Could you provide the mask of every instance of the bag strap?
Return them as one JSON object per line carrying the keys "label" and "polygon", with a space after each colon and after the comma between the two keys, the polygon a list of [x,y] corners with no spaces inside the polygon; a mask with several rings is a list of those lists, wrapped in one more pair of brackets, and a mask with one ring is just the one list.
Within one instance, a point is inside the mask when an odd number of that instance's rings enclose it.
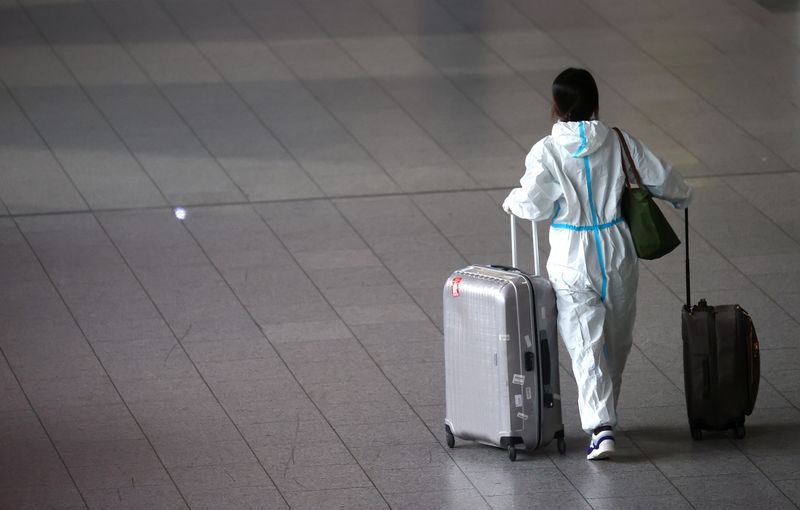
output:
{"label": "bag strap", "polygon": [[[645,190],[649,193],[649,191],[643,184],[639,173],[632,157],[628,146],[620,129],[614,126],[613,129],[616,133],[619,139],[624,155],[624,160],[626,160],[628,164],[628,168],[632,171],[636,179],[636,181],[639,187]],[[630,183],[626,172],[626,186],[630,189]],[[623,162],[623,170],[625,166]]]}

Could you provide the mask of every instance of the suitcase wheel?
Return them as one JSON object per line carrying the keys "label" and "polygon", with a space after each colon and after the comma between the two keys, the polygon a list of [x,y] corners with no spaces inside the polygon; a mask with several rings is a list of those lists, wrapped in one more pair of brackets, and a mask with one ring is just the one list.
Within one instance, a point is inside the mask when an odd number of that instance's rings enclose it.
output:
{"label": "suitcase wheel", "polygon": [[702,430],[698,427],[691,427],[691,437],[695,440],[700,441],[698,440],[702,440]]}
{"label": "suitcase wheel", "polygon": [[566,451],[566,443],[565,438],[561,437],[557,439],[557,448],[559,453],[563,455]]}
{"label": "suitcase wheel", "polygon": [[515,445],[509,445],[507,448],[508,452],[508,456],[509,458],[512,462],[516,460],[517,452],[514,446]]}
{"label": "suitcase wheel", "polygon": [[746,430],[743,424],[734,427],[734,437],[738,439],[744,438],[746,434]]}
{"label": "suitcase wheel", "polygon": [[446,443],[449,448],[454,448],[455,444],[455,439],[453,434],[448,426],[446,426]]}

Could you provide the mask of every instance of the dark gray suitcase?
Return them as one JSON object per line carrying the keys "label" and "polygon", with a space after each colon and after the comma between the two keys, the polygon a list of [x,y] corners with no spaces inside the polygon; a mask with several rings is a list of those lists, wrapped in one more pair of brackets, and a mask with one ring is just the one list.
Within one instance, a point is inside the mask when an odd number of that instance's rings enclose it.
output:
{"label": "dark gray suitcase", "polygon": [[682,327],[685,393],[688,418],[692,437],[697,440],[702,439],[702,430],[720,430],[733,429],[735,437],[743,437],[745,433],[745,415],[751,414],[755,404],[760,378],[760,364],[759,343],[752,320],[745,310],[739,305],[725,305],[711,306],[701,299],[697,305],[691,306],[688,240],[688,209],[685,218],[687,300],[682,312]]}
{"label": "dark gray suitcase", "polygon": [[[446,411],[445,426],[448,447],[454,447],[456,437],[507,449],[510,459],[515,461],[517,449],[534,449],[546,445],[555,438],[561,453],[566,449],[562,419],[559,377],[555,295],[548,279],[539,276],[538,245],[534,226],[534,275],[529,275],[517,269],[499,266],[472,265],[456,271],[448,278],[443,291],[446,393]],[[513,215],[511,221],[512,243],[512,265],[516,266],[516,229]]]}

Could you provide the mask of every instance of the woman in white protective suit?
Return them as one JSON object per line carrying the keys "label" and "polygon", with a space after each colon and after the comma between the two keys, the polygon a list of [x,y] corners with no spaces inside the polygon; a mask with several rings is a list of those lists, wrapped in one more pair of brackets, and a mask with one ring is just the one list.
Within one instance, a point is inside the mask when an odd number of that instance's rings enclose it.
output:
{"label": "woman in white protective suit", "polygon": [[[504,211],[522,218],[551,221],[549,237],[551,248],[547,269],[556,294],[558,314],[558,331],[570,355],[579,393],[578,401],[582,427],[591,437],[587,460],[609,458],[615,449],[613,428],[617,425],[617,407],[623,370],[632,345],[632,332],[635,318],[638,277],[638,261],[629,230],[620,213],[620,200],[625,184],[622,149],[615,133],[598,119],[598,91],[592,75],[587,70],[570,68],[559,74],[553,84],[553,117],[557,120],[550,135],[537,142],[525,159],[526,170],[519,188],[512,190],[503,204]],[[631,135],[624,134],[644,185],[657,197],[670,201],[674,207],[685,207],[691,198],[691,189],[677,172]]]}

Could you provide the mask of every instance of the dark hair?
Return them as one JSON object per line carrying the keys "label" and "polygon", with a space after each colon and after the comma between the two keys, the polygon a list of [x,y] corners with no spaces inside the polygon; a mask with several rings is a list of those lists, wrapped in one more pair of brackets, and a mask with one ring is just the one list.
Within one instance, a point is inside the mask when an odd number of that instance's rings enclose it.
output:
{"label": "dark hair", "polygon": [[590,73],[586,69],[568,68],[560,73],[555,79],[552,86],[553,101],[552,110],[552,117],[562,121],[585,121],[597,116],[599,109],[599,97],[596,82]]}

